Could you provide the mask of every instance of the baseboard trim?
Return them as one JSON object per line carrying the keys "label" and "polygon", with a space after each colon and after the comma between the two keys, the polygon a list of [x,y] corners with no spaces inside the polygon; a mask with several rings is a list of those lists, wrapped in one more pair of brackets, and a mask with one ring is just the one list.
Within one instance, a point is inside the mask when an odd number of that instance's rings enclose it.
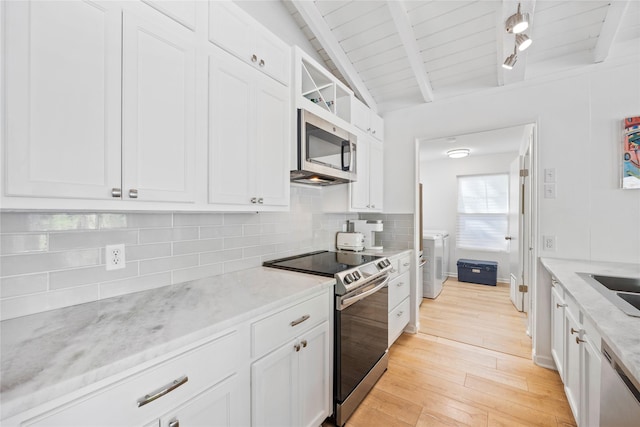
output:
{"label": "baseboard trim", "polygon": [[557,369],[552,357],[548,356],[539,356],[535,354],[535,351],[532,351],[532,358],[534,363],[539,366],[556,371],[557,371]]}

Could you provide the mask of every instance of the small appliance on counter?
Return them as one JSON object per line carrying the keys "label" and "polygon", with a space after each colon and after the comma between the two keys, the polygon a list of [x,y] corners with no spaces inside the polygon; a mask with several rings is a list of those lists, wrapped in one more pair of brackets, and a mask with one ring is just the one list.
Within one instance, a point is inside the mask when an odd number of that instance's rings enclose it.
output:
{"label": "small appliance on counter", "polygon": [[375,233],[383,231],[383,222],[380,220],[348,220],[348,226],[350,227],[350,231],[363,233],[364,237],[364,249],[373,250],[382,250],[384,246],[375,246]]}
{"label": "small appliance on counter", "polygon": [[336,236],[336,248],[339,250],[360,251],[364,250],[364,243],[365,239],[363,233],[359,232],[338,232]]}

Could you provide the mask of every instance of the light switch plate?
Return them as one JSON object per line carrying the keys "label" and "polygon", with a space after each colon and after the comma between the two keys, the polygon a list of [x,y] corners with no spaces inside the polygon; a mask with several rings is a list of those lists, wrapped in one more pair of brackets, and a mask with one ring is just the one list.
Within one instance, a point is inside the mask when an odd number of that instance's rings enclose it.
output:
{"label": "light switch plate", "polygon": [[549,199],[555,199],[556,197],[556,184],[554,183],[547,183],[549,184],[544,184],[544,198]]}
{"label": "light switch plate", "polygon": [[555,183],[556,181],[556,172],[555,168],[546,168],[548,169],[544,169],[544,182],[547,183]]}

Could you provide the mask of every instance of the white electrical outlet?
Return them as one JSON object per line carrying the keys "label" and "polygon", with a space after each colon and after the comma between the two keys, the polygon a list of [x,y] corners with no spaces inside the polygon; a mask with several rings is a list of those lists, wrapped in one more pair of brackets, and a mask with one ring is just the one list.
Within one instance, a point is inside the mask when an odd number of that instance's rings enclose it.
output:
{"label": "white electrical outlet", "polygon": [[105,251],[105,258],[106,270],[112,270],[121,269],[125,268],[126,263],[125,252],[125,244],[117,244],[115,245],[107,245]]}
{"label": "white electrical outlet", "polygon": [[556,249],[556,237],[554,236],[543,236],[543,250],[548,251],[555,251]]}

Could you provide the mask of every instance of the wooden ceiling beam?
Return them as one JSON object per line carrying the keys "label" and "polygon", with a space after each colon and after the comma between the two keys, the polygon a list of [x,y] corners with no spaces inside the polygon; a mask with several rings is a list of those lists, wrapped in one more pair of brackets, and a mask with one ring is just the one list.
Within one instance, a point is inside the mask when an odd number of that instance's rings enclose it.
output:
{"label": "wooden ceiling beam", "polygon": [[351,86],[353,90],[359,94],[362,101],[368,105],[373,111],[378,112],[377,104],[351,62],[350,61],[313,1],[297,0],[291,2],[298,12],[343,76]]}
{"label": "wooden ceiling beam", "polygon": [[387,2],[388,7],[409,62],[425,102],[430,102],[434,100],[434,96],[430,81],[414,34],[413,29],[408,17],[404,2],[400,0],[392,0]]}
{"label": "wooden ceiling beam", "polygon": [[617,33],[620,28],[625,12],[629,4],[629,0],[621,0],[617,1],[612,1],[609,5],[606,16],[601,29],[594,51],[594,62],[597,63],[602,62],[607,58],[609,54]]}

